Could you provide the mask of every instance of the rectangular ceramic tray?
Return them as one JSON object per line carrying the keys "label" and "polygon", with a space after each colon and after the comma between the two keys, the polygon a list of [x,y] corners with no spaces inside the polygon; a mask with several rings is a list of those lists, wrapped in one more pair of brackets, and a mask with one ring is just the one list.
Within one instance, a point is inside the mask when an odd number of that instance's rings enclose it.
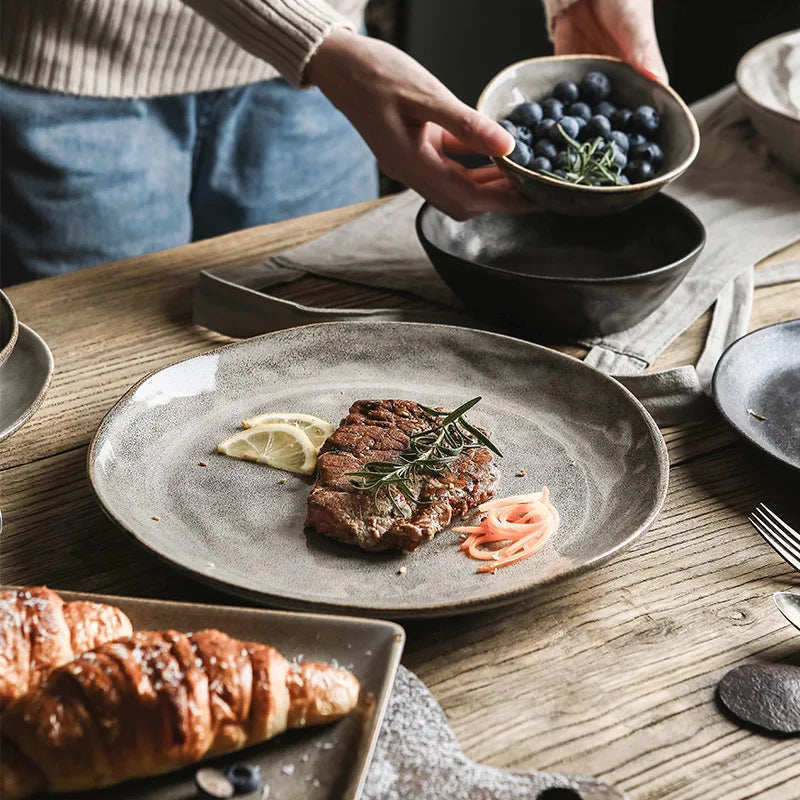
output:
{"label": "rectangular ceramic tray", "polygon": [[[245,762],[260,766],[266,788],[241,797],[245,800],[340,800],[356,800],[360,796],[405,641],[403,628],[385,621],[335,616],[74,593],[58,590],[65,600],[91,600],[116,605],[130,616],[135,630],[161,630],[171,628],[186,632],[215,627],[236,638],[267,643],[278,649],[285,657],[333,663],[351,669],[362,685],[362,699],[372,696],[347,717],[331,725],[287,732],[263,744],[203,763],[224,769],[232,763]],[[195,797],[194,767],[144,780],[132,781],[100,791],[70,794],[75,800],[190,800]]]}

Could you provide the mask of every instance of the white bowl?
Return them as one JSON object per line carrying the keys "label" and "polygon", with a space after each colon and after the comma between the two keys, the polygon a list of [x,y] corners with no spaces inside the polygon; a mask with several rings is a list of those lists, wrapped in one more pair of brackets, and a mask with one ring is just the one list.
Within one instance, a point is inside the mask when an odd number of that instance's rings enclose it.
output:
{"label": "white bowl", "polygon": [[773,155],[793,173],[800,175],[800,29],[773,37],[754,47],[743,56],[737,67],[736,80],[740,95],[756,129]]}

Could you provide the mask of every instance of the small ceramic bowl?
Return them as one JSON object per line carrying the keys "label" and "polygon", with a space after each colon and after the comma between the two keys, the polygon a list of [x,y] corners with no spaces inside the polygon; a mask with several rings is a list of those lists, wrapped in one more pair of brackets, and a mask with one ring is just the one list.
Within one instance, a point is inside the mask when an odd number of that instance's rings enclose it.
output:
{"label": "small ceramic bowl", "polygon": [[699,219],[680,202],[662,194],[628,211],[611,217],[578,219],[548,212],[519,215],[486,214],[460,223],[425,203],[416,220],[417,235],[439,275],[477,316],[512,332],[563,339],[575,339],[617,332],[638,323],[658,307],[683,279],[705,245],[705,230]]}
{"label": "small ceramic bowl", "polygon": [[764,41],[746,53],[739,62],[736,73],[736,80],[740,96],[756,129],[773,155],[793,173],[800,175],[800,29]]}
{"label": "small ceramic bowl", "polygon": [[16,343],[19,329],[17,316],[14,308],[6,294],[0,291],[0,365],[2,365],[9,357]]}
{"label": "small ceramic bowl", "polygon": [[505,157],[495,160],[521,191],[543,208],[575,216],[589,216],[613,214],[626,210],[655,194],[682,174],[696,157],[699,147],[699,131],[692,113],[679,96],[669,87],[646,78],[618,59],[609,57],[576,55],[535,58],[518,62],[504,69],[490,81],[479,98],[477,109],[496,120],[503,120],[520,102],[545,99],[558,81],[567,80],[578,82],[590,71],[600,71],[609,76],[613,86],[612,102],[634,108],[644,104],[654,107],[661,117],[660,143],[666,160],[659,174],[651,180],[634,185],[603,187],[575,185],[525,168]]}

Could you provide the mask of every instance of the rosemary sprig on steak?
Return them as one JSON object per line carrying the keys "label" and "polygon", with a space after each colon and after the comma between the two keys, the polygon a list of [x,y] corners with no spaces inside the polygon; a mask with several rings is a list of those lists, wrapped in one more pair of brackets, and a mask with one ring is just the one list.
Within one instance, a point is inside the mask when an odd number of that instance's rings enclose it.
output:
{"label": "rosemary sprig on steak", "polygon": [[441,419],[434,425],[411,436],[408,448],[400,454],[395,462],[374,461],[365,463],[360,471],[348,473],[355,489],[372,492],[376,496],[383,489],[396,511],[403,513],[396,501],[393,488],[399,491],[412,503],[421,504],[428,502],[417,497],[409,484],[422,474],[439,475],[467,450],[485,446],[502,458],[501,453],[485,434],[466,421],[465,414],[480,401],[482,397],[476,397],[450,412],[419,406],[427,414]]}

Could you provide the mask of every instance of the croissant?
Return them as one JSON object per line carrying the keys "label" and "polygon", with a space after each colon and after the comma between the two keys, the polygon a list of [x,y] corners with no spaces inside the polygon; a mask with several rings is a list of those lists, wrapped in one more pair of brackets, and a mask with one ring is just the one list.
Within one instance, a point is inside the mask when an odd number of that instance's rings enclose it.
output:
{"label": "croissant", "polygon": [[45,587],[0,591],[0,710],[10,702],[38,686],[50,670],[70,661],[79,653],[90,649],[104,642],[130,635],[133,627],[127,616],[116,607],[92,602],[64,602],[59,595]]}
{"label": "croissant", "polygon": [[332,721],[350,712],[357,703],[360,686],[349,671],[313,662],[291,663],[269,645],[236,640],[215,629],[186,635],[175,631],[138,632],[127,638],[101,645],[53,671],[40,687],[11,704],[3,714],[0,759],[0,789],[5,800],[20,800],[37,790],[72,791],[108,786],[130,779],[169,772],[198,761],[264,741],[288,729]]}

